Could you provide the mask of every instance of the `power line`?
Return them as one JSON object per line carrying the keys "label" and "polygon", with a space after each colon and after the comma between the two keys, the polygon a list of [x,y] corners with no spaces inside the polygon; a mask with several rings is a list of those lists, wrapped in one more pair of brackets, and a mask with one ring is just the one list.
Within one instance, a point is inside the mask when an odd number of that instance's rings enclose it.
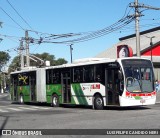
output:
{"label": "power line", "polygon": [[21,30],[21,28],[10,24],[8,24],[4,22],[3,24],[5,24],[2,26],[6,27],[4,26],[8,26],[8,27]]}
{"label": "power line", "polygon": [[[96,38],[101,37],[107,34],[117,30],[127,25],[134,20],[134,17],[132,16],[128,16],[130,12],[133,8],[130,8],[128,12],[128,8],[130,4],[128,4],[125,10],[125,12],[121,19],[115,23],[110,26],[100,30],[94,31],[85,32],[81,33],[72,33],[56,35],[52,34],[49,36],[39,38],[41,39],[40,42],[43,43],[54,43],[58,44],[69,43],[77,43],[86,41],[91,40]],[[74,37],[78,35],[81,35],[82,37],[66,41],[62,41],[56,42],[52,40],[63,38]],[[31,42],[37,43],[38,39],[33,39],[33,41]]]}
{"label": "power line", "polygon": [[[140,28],[146,28],[151,27],[160,26],[160,23],[156,22],[154,23],[146,24],[142,24],[141,23]],[[124,31],[124,33],[127,29],[127,32],[135,29],[135,25],[130,25],[132,26],[127,26],[120,29],[120,31]]]}
{"label": "power line", "polygon": [[23,30],[25,30],[22,26],[11,17],[0,5],[1,10],[14,22],[16,24]]}
{"label": "power line", "polygon": [[6,0],[7,2],[17,14],[29,27],[29,28],[33,30],[29,23],[24,19],[14,7],[9,1],[10,0]]}
{"label": "power line", "polygon": [[17,36],[12,36],[8,35],[0,34],[0,36],[12,38],[18,38],[16,39],[22,38]]}
{"label": "power line", "polygon": [[[97,31],[78,33],[74,34],[76,33],[60,34],[57,35],[53,34],[43,33],[32,30],[28,30],[28,31],[35,32],[38,34],[39,33],[41,33],[41,35],[48,35],[50,36],[40,37],[40,39],[29,38],[30,43],[34,43],[41,44],[42,42],[49,43],[76,43],[86,41],[97,38],[98,37],[100,37],[117,30],[123,27],[131,22],[132,22],[133,18],[134,17],[128,16],[128,15],[131,10],[131,8],[128,13],[127,12],[129,5],[128,3],[128,6],[127,6],[124,14],[122,18],[123,19],[121,19],[117,22],[108,27]],[[51,40],[59,39],[62,38],[66,38],[76,36],[79,35],[86,35],[79,38],[71,40],[58,42],[52,42]],[[10,5],[21,18],[22,18],[15,8],[11,5],[11,3],[7,0],[7,1]],[[127,16],[125,18],[124,16],[127,14]]]}
{"label": "power line", "polygon": [[[95,31],[84,32],[78,33],[58,34],[54,34],[44,33],[36,31],[35,31],[30,27],[32,29],[27,31],[34,32],[37,34],[40,34],[41,37],[39,39],[35,39],[31,37],[28,38],[29,43],[37,44],[46,43],[64,44],[69,44],[82,42],[91,40],[96,38],[101,37],[112,32],[116,31],[120,29],[124,30],[129,28],[130,30],[129,26],[128,28],[124,28],[124,27],[130,23],[134,20],[136,16],[134,15],[129,15],[130,12],[133,8],[132,3],[130,3],[126,8],[125,12],[122,18],[115,23],[106,28]],[[55,39],[58,39],[72,37],[76,37],[78,36],[82,36],[80,37],[75,39],[63,41],[55,41]],[[7,1],[10,5],[15,11],[22,19],[25,22],[24,18],[18,13],[16,9],[12,6],[8,0]],[[130,7],[129,12],[128,9],[129,5],[130,5],[131,9]],[[30,26],[27,22],[26,24]],[[143,11],[139,12],[142,13]],[[140,6],[139,4],[138,6]],[[122,29],[123,27],[124,29]]]}
{"label": "power line", "polygon": [[[73,43],[77,43],[91,40],[96,38],[101,37],[107,34],[117,30],[127,25],[133,21],[134,19],[134,17],[132,16],[126,16],[110,26],[100,30],[90,32],[89,34],[89,32],[77,33],[73,34],[75,33],[61,34],[57,35],[51,34],[50,36],[46,37],[40,37],[40,39],[29,38],[30,43],[37,43],[35,44],[47,43],[64,44],[70,43],[69,44]],[[66,38],[75,36],[79,36],[77,35],[81,35],[82,37],[70,40],[64,41],[53,41],[53,40],[62,38]]]}
{"label": "power line", "polygon": [[134,17],[132,16],[127,16],[123,18],[118,21],[110,26],[100,30],[95,31],[85,36],[83,36],[79,38],[71,40],[66,41],[56,42],[47,41],[43,40],[44,43],[77,43],[86,41],[91,40],[96,38],[101,37],[107,34],[117,30],[125,26],[134,20]]}
{"label": "power line", "polygon": [[18,40],[22,37],[12,36],[0,34],[0,36],[11,40],[17,43],[19,43]]}

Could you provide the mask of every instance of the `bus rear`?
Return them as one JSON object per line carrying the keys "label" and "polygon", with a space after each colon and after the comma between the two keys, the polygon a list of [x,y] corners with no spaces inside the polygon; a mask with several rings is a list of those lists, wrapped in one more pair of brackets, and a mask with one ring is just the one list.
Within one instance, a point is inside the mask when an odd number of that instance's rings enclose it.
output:
{"label": "bus rear", "polygon": [[125,59],[118,59],[119,63],[121,64],[122,68],[123,75],[121,77],[121,89],[123,89],[123,93],[120,97],[119,95],[119,100],[120,106],[129,106],[148,105],[155,104],[156,100],[156,93],[154,87],[154,79],[153,66],[150,60],[146,59],[136,58],[127,58]]}

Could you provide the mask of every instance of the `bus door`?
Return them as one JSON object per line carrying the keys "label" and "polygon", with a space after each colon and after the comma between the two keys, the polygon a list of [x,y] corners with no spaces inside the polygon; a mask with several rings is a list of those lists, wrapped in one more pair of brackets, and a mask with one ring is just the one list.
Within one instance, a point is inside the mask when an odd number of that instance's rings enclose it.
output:
{"label": "bus door", "polygon": [[35,72],[31,72],[29,79],[30,93],[30,100],[34,102],[36,101],[36,76]]}
{"label": "bus door", "polygon": [[13,87],[13,101],[17,101],[18,99],[18,90],[17,89],[18,85],[18,81],[16,77],[13,77],[12,83]]}
{"label": "bus door", "polygon": [[70,71],[62,71],[61,76],[61,78],[62,82],[61,80],[62,84],[62,95],[63,103],[71,103],[71,88],[70,75]]}
{"label": "bus door", "polygon": [[118,68],[107,68],[105,71],[105,80],[106,96],[106,104],[109,105],[118,105],[119,103],[119,97],[120,81],[118,79]]}

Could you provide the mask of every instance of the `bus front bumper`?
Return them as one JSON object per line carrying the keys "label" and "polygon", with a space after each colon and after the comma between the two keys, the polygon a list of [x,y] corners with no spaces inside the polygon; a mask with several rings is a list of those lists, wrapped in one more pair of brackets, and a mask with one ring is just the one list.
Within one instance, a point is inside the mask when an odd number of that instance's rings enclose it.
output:
{"label": "bus front bumper", "polygon": [[135,106],[148,105],[152,105],[156,103],[156,96],[150,97],[141,97],[138,99],[137,99],[133,97],[132,98],[124,97],[120,96],[119,98],[120,104],[120,106]]}

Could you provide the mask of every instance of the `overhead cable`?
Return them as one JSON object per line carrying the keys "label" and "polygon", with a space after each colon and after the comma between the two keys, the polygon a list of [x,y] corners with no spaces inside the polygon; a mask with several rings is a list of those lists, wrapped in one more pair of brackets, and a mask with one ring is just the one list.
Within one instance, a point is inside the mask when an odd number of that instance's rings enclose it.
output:
{"label": "overhead cable", "polygon": [[89,34],[76,39],[65,41],[53,42],[55,41],[45,41],[45,39],[42,41],[45,43],[77,43],[86,41],[100,37],[112,32],[117,30],[125,26],[134,20],[134,17],[130,16],[127,16],[123,18],[118,21],[110,26],[100,30],[96,31],[93,32]]}
{"label": "overhead cable", "polygon": [[25,30],[22,26],[11,17],[0,5],[1,10],[15,23],[23,30]]}
{"label": "overhead cable", "polygon": [[31,25],[24,19],[14,7],[9,1],[10,0],[6,0],[7,2],[17,14],[29,27],[31,29],[32,29]]}

